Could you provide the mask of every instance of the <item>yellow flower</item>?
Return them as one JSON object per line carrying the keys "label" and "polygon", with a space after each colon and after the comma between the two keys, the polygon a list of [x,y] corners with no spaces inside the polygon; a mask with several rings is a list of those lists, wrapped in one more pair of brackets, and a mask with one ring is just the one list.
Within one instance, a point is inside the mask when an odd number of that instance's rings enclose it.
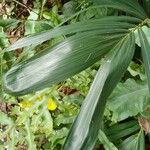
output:
{"label": "yellow flower", "polygon": [[48,101],[47,106],[49,110],[54,111],[57,107],[57,106],[53,99],[51,97]]}
{"label": "yellow flower", "polygon": [[22,108],[29,108],[33,106],[33,103],[29,101],[25,100],[21,102],[20,101],[19,106]]}

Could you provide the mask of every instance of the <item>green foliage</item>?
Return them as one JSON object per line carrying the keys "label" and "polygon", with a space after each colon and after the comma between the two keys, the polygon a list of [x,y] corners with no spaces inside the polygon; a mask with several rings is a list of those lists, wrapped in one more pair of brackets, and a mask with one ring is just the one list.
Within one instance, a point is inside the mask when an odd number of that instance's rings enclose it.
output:
{"label": "green foliage", "polygon": [[122,139],[123,141],[125,137],[127,137],[132,134],[137,133],[135,132],[139,131],[140,127],[139,128],[138,122],[133,119],[134,120],[128,121],[127,120],[123,123],[119,123],[119,122],[114,124],[110,126],[106,126],[104,127],[104,131],[109,139],[109,140],[113,142],[117,145],[118,145],[118,143],[122,142]]}
{"label": "green foliage", "polygon": [[105,150],[119,150],[113,145],[115,144],[111,143],[105,134],[101,129],[99,132],[99,133],[98,137],[100,141],[104,146]]}
{"label": "green foliage", "polygon": [[136,115],[142,112],[150,105],[149,92],[147,84],[147,82],[136,82],[136,81],[132,79],[128,79],[125,83],[119,83],[109,98],[107,103],[107,107],[112,113],[112,121],[113,121],[117,122]]}
{"label": "green foliage", "polygon": [[149,35],[147,36],[146,35],[142,29],[139,29],[138,31],[141,45],[142,55],[144,62],[144,64],[147,76],[149,89],[150,89],[150,72],[149,68],[150,64],[149,66],[150,61],[149,63],[149,57],[150,51],[148,51],[150,46],[150,42],[149,42],[148,38],[150,38],[149,36],[150,35],[150,31],[150,30],[146,29],[149,31],[148,33]]}
{"label": "green foliage", "polygon": [[147,80],[146,79],[145,73],[144,66],[134,62],[132,62],[131,62],[129,67],[128,65],[128,70],[132,77],[134,78],[138,77],[143,81]]}
{"label": "green foliage", "polygon": [[132,149],[139,150],[145,150],[144,139],[144,134],[142,130],[139,132],[139,133],[128,138],[124,141],[123,142],[120,146],[119,149],[122,150],[127,150],[125,149],[132,150]]}
{"label": "green foliage", "polygon": [[13,125],[13,120],[6,115],[5,113],[1,112],[0,111],[0,116],[1,118],[0,123],[4,125]]}
{"label": "green foliage", "polygon": [[9,44],[7,37],[5,33],[6,32],[4,32],[2,27],[0,27],[0,49],[7,47]]}
{"label": "green foliage", "polygon": [[65,85],[71,87],[71,88],[79,90],[83,95],[86,95],[89,89],[91,82],[92,82],[97,71],[96,70],[92,68],[90,68],[86,69],[87,70],[81,72],[81,73],[74,76],[66,80],[66,81]]}
{"label": "green foliage", "polygon": [[[100,127],[101,123],[102,115],[105,107],[106,100],[125,71],[126,70],[129,63],[130,62],[134,52],[134,39],[133,35],[130,36],[126,38],[128,39],[124,39],[123,38],[124,42],[122,46],[122,41],[118,43],[114,49],[113,53],[110,53],[110,54],[106,59],[104,63],[100,68],[93,82],[89,92],[85,99],[80,112],[74,123],[64,147],[64,149],[68,149],[72,148],[76,149],[80,149],[84,148],[85,149],[89,148],[92,149],[97,139],[97,133]],[[124,59],[123,59],[119,56],[122,56],[127,45],[130,45],[129,49],[128,49],[124,55]],[[77,137],[75,139],[75,135],[80,135],[81,138]],[[76,140],[76,142],[73,142],[73,139]],[[117,70],[118,68],[120,71],[119,73]],[[83,119],[86,118],[86,120]],[[90,94],[93,93],[95,94]],[[80,121],[83,120],[85,121]]]}
{"label": "green foliage", "polygon": [[[0,22],[0,37],[1,75],[1,83],[3,96],[0,105],[6,104],[7,109],[1,108],[0,117],[1,131],[0,135],[1,139],[0,147],[11,149],[23,149],[22,145],[27,149],[49,149],[56,150],[63,149],[67,150],[96,149],[95,144],[102,144],[106,150],[121,150],[132,149],[143,150],[145,146],[144,136],[144,132],[138,124],[137,117],[146,112],[149,108],[150,102],[148,84],[150,88],[150,79],[149,58],[150,40],[149,36],[150,26],[150,0],[144,0],[140,1],[134,0],[100,0],[70,1],[64,4],[60,1],[56,1],[48,6],[50,2],[37,0],[30,4],[34,8],[26,8],[27,6],[17,1],[10,2],[5,5],[12,10],[6,15],[2,15]],[[25,36],[9,46],[10,38],[7,33],[23,27]],[[21,17],[25,20],[6,19],[4,18],[13,18],[19,9],[19,6],[27,9],[29,14]],[[10,3],[15,7],[8,7]],[[142,55],[139,52],[141,49]],[[10,96],[15,95],[16,97]]]}

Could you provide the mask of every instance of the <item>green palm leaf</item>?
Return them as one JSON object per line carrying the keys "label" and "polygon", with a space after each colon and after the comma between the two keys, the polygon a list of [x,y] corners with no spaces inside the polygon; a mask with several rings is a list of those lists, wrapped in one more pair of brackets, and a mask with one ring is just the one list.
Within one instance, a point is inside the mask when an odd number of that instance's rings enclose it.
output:
{"label": "green palm leaf", "polygon": [[137,1],[138,0],[126,0],[128,1],[124,0],[94,0],[96,3],[104,7],[104,6],[107,7],[115,8],[126,12],[129,14],[130,14],[138,18],[143,19],[147,18],[147,15],[144,10],[139,4]]}
{"label": "green palm leaf", "polygon": [[150,0],[141,0],[143,1],[143,5],[144,9],[150,18]]}
{"label": "green palm leaf", "polygon": [[[53,47],[47,48],[43,52],[38,54],[32,58],[20,64],[15,66],[8,71],[4,77],[4,87],[7,92],[14,95],[21,95],[33,92],[44,88],[64,80],[83,70],[87,68],[99,60],[123,37],[130,32],[127,28],[131,28],[135,27],[135,22],[140,21],[130,17],[125,17],[123,21],[123,17],[108,17],[110,20],[106,18],[99,19],[92,21],[89,27],[91,29],[92,24],[95,23],[95,28],[89,31],[83,32],[78,33],[66,39],[62,42]],[[109,24],[111,19],[117,20]],[[130,22],[123,22],[127,20]],[[53,30],[52,33],[53,36]]]}
{"label": "green palm leaf", "polygon": [[51,30],[44,32],[43,32],[27,37],[25,37],[19,40],[6,49],[6,51],[10,51],[16,49],[31,45],[37,45],[41,43],[51,39],[62,35],[66,35],[75,33],[80,32],[84,32],[97,30],[101,30],[102,34],[103,33],[109,32],[107,33],[114,32],[114,31],[117,32],[125,31],[122,27],[127,29],[133,27],[132,23],[133,24],[139,23],[142,21],[139,19],[134,17],[122,16],[117,16],[119,17],[114,16],[110,16],[108,17],[104,17],[100,19],[94,19],[87,21],[80,22],[73,24],[53,29],[55,30]]}
{"label": "green palm leaf", "polygon": [[118,143],[119,140],[125,138],[123,137],[128,137],[130,135],[135,133],[140,130],[140,125],[139,127],[138,121],[134,120],[130,120],[132,121],[127,121],[119,123],[117,123],[113,125],[110,127],[108,127],[104,128],[104,132],[106,133],[107,137],[109,137],[109,140],[115,143]]}
{"label": "green palm leaf", "polygon": [[104,64],[102,65],[97,74],[92,85],[88,94],[82,105],[81,110],[72,127],[70,131],[66,141],[64,145],[64,150],[76,150],[85,149],[92,150],[94,146],[97,139],[98,133],[103,115],[103,113],[105,106],[106,100],[126,70],[133,56],[134,52],[135,41],[134,36],[135,35],[131,34],[126,37],[116,45],[109,55],[108,58]]}
{"label": "green palm leaf", "polygon": [[99,135],[98,136],[100,141],[103,145],[105,149],[106,150],[118,150],[114,144],[110,141],[109,140],[105,134],[101,129],[99,132]]}
{"label": "green palm leaf", "polygon": [[146,72],[148,80],[148,85],[150,90],[150,45],[148,40],[145,34],[142,29],[139,28],[138,33],[139,33],[139,37],[141,44],[142,55],[144,62]]}

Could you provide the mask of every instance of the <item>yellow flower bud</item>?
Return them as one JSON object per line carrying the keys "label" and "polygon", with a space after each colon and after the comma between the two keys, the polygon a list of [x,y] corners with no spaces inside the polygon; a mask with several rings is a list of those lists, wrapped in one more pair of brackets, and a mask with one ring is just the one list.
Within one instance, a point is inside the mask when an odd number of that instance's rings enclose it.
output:
{"label": "yellow flower bud", "polygon": [[54,111],[57,107],[57,106],[53,99],[51,97],[48,101],[47,106],[49,110]]}

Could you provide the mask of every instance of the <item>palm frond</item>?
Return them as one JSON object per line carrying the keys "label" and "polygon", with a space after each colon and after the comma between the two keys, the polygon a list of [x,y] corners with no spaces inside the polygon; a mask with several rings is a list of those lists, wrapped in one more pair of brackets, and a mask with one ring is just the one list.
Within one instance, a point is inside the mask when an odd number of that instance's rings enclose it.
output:
{"label": "palm frond", "polygon": [[91,150],[93,149],[97,139],[98,133],[99,130],[101,126],[101,122],[103,115],[104,107],[105,109],[106,100],[120,79],[126,70],[134,54],[135,40],[133,33],[130,34],[132,35],[127,35],[122,41],[118,42],[114,48],[109,54],[108,58],[107,58],[105,63],[101,66],[96,76],[88,94],[83,103],[80,111],[70,131],[66,141],[64,145],[64,150],[75,150],[86,149]]}

